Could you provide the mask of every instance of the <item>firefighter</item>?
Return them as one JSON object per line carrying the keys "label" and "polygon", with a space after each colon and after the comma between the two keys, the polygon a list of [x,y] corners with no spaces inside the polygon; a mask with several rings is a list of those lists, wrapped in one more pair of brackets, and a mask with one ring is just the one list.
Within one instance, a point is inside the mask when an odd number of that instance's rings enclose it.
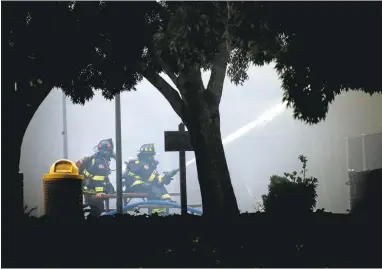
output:
{"label": "firefighter", "polygon": [[[122,176],[126,192],[137,192],[148,193],[148,200],[172,200],[165,187],[167,185],[172,181],[172,177],[178,172],[178,169],[173,171],[161,174],[157,173],[157,167],[159,162],[154,159],[156,154],[154,144],[152,143],[142,145],[135,159],[125,162],[126,168]],[[156,213],[159,215],[165,215],[167,211],[163,208],[157,208],[152,210],[152,213]]]}
{"label": "firefighter", "polygon": [[83,187],[83,191],[85,198],[85,204],[89,205],[91,209],[90,214],[94,216],[100,216],[103,211],[104,213],[104,199],[96,198],[102,196],[102,194],[115,193],[113,185],[109,182],[109,175],[111,174],[110,163],[111,158],[115,158],[114,147],[112,139],[109,139],[101,140],[96,147],[95,153],[91,156],[86,156],[80,160],[76,163],[79,168],[80,173],[85,176]]}

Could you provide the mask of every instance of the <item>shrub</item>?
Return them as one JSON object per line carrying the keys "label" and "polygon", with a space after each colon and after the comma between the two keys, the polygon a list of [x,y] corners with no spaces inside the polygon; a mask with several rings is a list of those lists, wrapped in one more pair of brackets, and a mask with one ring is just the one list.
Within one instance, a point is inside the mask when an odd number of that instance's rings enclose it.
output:
{"label": "shrub", "polygon": [[278,213],[293,213],[303,214],[312,211],[316,205],[316,201],[317,195],[316,191],[318,179],[314,177],[306,177],[307,168],[307,158],[301,154],[298,158],[302,164],[302,169],[299,176],[295,170],[293,173],[284,173],[284,176],[279,176],[275,175],[271,176],[267,194],[262,196],[265,212]]}
{"label": "shrub", "polygon": [[263,212],[265,211],[264,206],[262,201],[256,201],[254,205],[253,206],[254,211],[257,212]]}

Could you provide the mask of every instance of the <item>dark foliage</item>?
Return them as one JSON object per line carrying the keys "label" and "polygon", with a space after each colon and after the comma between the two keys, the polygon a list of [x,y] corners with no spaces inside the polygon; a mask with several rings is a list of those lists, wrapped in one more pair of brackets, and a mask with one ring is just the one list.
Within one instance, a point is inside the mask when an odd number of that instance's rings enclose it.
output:
{"label": "dark foliage", "polygon": [[10,80],[29,85],[35,85],[41,82],[63,87],[74,102],[82,103],[93,96],[92,87],[102,90],[105,97],[110,98],[119,91],[131,89],[142,79],[142,72],[145,67],[157,72],[163,71],[178,74],[182,66],[200,65],[204,69],[211,68],[220,43],[226,40],[229,32],[232,51],[228,73],[235,83],[242,83],[248,78],[246,71],[252,62],[259,65],[276,60],[285,91],[284,99],[294,108],[296,117],[314,123],[324,118],[329,104],[340,91],[352,89],[364,91],[368,93],[381,92],[378,63],[382,60],[380,49],[382,43],[377,34],[382,21],[381,15],[382,3],[317,2],[313,3],[254,2],[170,2],[159,4],[155,2],[48,2],[6,2],[3,11],[3,30],[7,41],[4,53]]}
{"label": "dark foliage", "polygon": [[276,55],[277,68],[283,83],[284,93],[284,99],[294,110],[294,117],[312,123],[316,123],[325,118],[329,105],[334,99],[336,95],[349,90],[359,90],[370,94],[382,92],[380,77],[379,65],[382,60],[382,40],[378,35],[382,21],[382,2],[268,2],[262,4],[262,14],[267,21],[270,29],[285,39],[284,48]]}
{"label": "dark foliage", "polygon": [[47,219],[30,220],[19,229],[18,236],[12,245],[13,255],[12,263],[8,263],[9,267],[123,267],[140,268],[157,267],[188,268],[199,267],[207,268],[222,267],[244,267],[248,268],[271,267],[377,267],[382,265],[379,258],[380,248],[377,243],[376,227],[369,225],[353,225],[350,216],[325,213],[313,213],[308,217],[285,217],[281,222],[266,213],[243,214],[233,222],[230,218],[214,222],[195,216],[171,216],[167,217],[127,216],[103,217],[76,223],[53,223]]}
{"label": "dark foliage", "polygon": [[302,168],[300,175],[295,171],[292,173],[284,173],[284,176],[279,176],[275,175],[271,176],[267,194],[262,196],[264,208],[265,212],[281,214],[289,214],[293,213],[304,214],[308,213],[315,208],[317,195],[316,191],[318,179],[314,177],[306,177],[307,168],[307,158],[300,154],[299,159],[302,164]]}
{"label": "dark foliage", "polygon": [[[131,89],[143,78],[137,73],[140,69],[140,61],[144,47],[152,39],[146,23],[151,14],[158,5],[154,2],[141,3],[137,2],[121,2],[116,5],[108,5],[106,10],[106,3],[100,2],[6,2],[3,8],[8,11],[3,13],[5,40],[9,42],[5,47],[5,61],[9,74],[14,74],[8,79],[21,85],[25,84],[32,87],[42,83],[63,88],[75,103],[83,103],[92,98],[94,89],[101,89],[105,98],[111,99],[114,95],[122,90]],[[105,53],[113,57],[112,61],[107,62],[103,60]],[[114,40],[113,48],[106,42]],[[100,48],[100,44],[104,44],[102,51]]]}

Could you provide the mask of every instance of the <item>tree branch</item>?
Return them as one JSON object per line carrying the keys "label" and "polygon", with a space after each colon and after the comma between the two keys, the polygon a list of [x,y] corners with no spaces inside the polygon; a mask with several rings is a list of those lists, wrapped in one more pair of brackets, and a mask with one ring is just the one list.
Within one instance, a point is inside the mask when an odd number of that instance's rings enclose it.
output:
{"label": "tree branch", "polygon": [[222,44],[219,48],[219,52],[215,56],[211,70],[211,75],[208,84],[206,93],[210,96],[209,100],[211,100],[215,105],[219,106],[221,99],[228,63],[229,57],[229,52],[226,44]]}
{"label": "tree branch", "polygon": [[168,76],[172,81],[177,88],[178,86],[178,84],[176,75],[172,72],[167,64],[159,57],[158,58],[159,63],[163,70]]}
{"label": "tree branch", "polygon": [[231,49],[231,37],[229,33],[229,27],[231,16],[231,9],[229,1],[226,1],[227,16],[225,23],[225,30],[224,34],[223,43],[218,47],[218,52],[215,56],[211,70],[211,74],[207,88],[207,99],[215,105],[219,107],[221,99],[224,83],[227,68]]}
{"label": "tree branch", "polygon": [[185,104],[176,90],[163,79],[160,75],[155,72],[151,71],[144,71],[142,75],[155,87],[156,87],[161,94],[165,97],[179,117],[183,120],[185,115],[184,114]]}

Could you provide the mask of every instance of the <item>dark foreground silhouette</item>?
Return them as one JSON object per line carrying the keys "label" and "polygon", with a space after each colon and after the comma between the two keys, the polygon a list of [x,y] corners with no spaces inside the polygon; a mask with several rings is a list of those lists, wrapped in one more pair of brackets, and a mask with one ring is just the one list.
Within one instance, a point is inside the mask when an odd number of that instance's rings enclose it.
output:
{"label": "dark foreground silhouette", "polygon": [[26,217],[22,226],[15,231],[11,257],[6,258],[8,265],[4,260],[4,266],[17,267],[150,267],[303,267],[382,267],[380,238],[381,232],[381,221],[377,218],[361,218],[348,214],[336,214],[317,212],[303,216],[289,216],[277,217],[266,213],[242,214],[235,222],[229,218],[220,220],[208,221],[201,217],[189,215],[184,217],[177,215],[165,217],[149,216],[140,216],[136,217],[128,215],[102,217],[98,219],[90,219],[77,222],[62,222],[55,223],[45,218],[37,219]]}

